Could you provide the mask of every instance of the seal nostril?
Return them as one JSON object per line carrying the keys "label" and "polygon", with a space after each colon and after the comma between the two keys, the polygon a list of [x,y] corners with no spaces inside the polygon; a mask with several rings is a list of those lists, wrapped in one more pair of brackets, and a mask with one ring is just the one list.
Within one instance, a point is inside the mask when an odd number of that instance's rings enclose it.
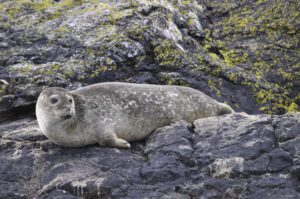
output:
{"label": "seal nostril", "polygon": [[71,114],[67,114],[65,117],[65,119],[68,119],[72,117],[72,115]]}

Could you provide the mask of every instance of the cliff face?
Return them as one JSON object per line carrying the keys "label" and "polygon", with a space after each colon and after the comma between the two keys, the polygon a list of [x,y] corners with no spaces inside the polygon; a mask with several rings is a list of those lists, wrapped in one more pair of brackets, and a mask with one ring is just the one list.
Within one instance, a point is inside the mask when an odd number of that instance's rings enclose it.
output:
{"label": "cliff face", "polygon": [[[300,160],[300,113],[270,116],[261,113],[281,114],[299,110],[300,98],[299,37],[300,5],[297,0],[257,0],[222,0],[140,0],[121,1],[97,0],[46,0],[42,1],[22,0],[18,1],[2,0],[0,4],[0,198],[28,199],[33,198],[172,198],[265,198],[292,199],[300,198],[299,186]],[[198,120],[190,124],[183,121],[158,129],[145,141],[132,144],[133,148],[128,151],[95,146],[80,148],[62,148],[50,142],[40,131],[34,117],[34,103],[42,89],[49,86],[56,86],[74,89],[85,85],[105,81],[117,81],[158,84],[173,84],[193,87],[222,102],[226,102],[236,110],[258,115],[235,114]]]}
{"label": "cliff face", "polygon": [[300,124],[300,114],[270,117],[266,115],[248,116],[241,114],[234,114],[225,116],[208,118],[197,120],[191,125],[183,121],[156,130],[145,142],[133,143],[131,150],[123,150],[94,146],[73,149],[60,147],[52,143],[40,133],[36,121],[28,118],[5,124],[0,126],[0,198],[126,198],[130,199],[151,198],[236,198],[296,199],[300,197],[299,189],[300,159],[300,138],[299,134]]}
{"label": "cliff face", "polygon": [[[42,88],[48,86],[59,86],[75,88],[83,84],[107,81],[122,81],[142,83],[175,84],[194,87],[223,102],[227,102],[237,110],[241,110],[251,113],[282,113],[299,110],[299,88],[300,84],[299,63],[299,4],[297,0],[287,1],[282,0],[270,1],[237,1],[233,0],[219,1],[168,1],[164,0],[144,1],[68,0],[55,1],[51,0],[34,2],[30,0],[14,1],[5,0],[0,2],[0,80],[0,112],[7,111],[15,107],[26,106],[33,104]],[[4,79],[9,85],[5,84]]]}

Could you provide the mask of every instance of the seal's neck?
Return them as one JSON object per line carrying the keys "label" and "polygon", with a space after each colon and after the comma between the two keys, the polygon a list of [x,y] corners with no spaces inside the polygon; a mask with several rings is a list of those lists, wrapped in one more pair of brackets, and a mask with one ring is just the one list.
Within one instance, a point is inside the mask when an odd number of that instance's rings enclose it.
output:
{"label": "seal's neck", "polygon": [[65,132],[70,132],[75,128],[77,119],[76,116],[74,116],[70,118],[65,120],[62,120],[50,117],[44,118],[40,118],[49,121],[47,122],[40,122],[44,124],[44,126],[40,126],[42,131],[47,135],[51,136],[51,134],[55,134]]}

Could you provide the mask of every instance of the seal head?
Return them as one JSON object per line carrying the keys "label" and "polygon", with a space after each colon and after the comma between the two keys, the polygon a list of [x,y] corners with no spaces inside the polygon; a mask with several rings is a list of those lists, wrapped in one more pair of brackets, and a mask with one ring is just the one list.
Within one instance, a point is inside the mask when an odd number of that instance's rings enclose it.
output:
{"label": "seal head", "polygon": [[75,102],[73,96],[69,93],[65,89],[56,87],[52,87],[44,90],[42,92],[37,102],[37,107],[36,111],[38,116],[42,116],[41,117],[37,117],[38,121],[39,124],[42,129],[49,125],[51,125],[61,123],[65,123],[68,121],[74,121],[76,117],[75,106]]}

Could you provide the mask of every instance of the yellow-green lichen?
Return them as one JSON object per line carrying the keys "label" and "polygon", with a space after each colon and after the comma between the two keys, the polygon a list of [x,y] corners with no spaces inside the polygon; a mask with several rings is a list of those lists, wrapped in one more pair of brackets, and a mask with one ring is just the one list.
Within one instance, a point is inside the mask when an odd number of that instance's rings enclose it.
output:
{"label": "yellow-green lichen", "polygon": [[299,111],[299,107],[295,102],[291,102],[287,107],[287,112],[298,112]]}
{"label": "yellow-green lichen", "polygon": [[218,55],[216,53],[210,52],[207,54],[210,56],[211,60],[214,60],[212,61],[220,59]]}
{"label": "yellow-green lichen", "polygon": [[62,35],[68,33],[72,32],[71,31],[67,26],[61,26],[54,30],[54,32],[55,32]]}
{"label": "yellow-green lichen", "polygon": [[[295,33],[295,20],[299,19],[299,12],[297,8],[297,2],[277,1],[275,2],[271,2],[268,6],[262,5],[258,5],[259,7],[255,9],[248,5],[244,6],[241,6],[238,10],[234,10],[230,12],[228,17],[223,21],[220,22],[224,28],[223,30],[225,35],[231,32],[241,32],[248,33],[254,35],[260,33],[265,32],[268,38],[269,39],[274,40],[282,31],[286,32]],[[257,4],[261,4],[265,3],[265,1],[258,1]],[[289,12],[284,11],[288,6]]]}
{"label": "yellow-green lichen", "polygon": [[102,73],[110,71],[113,71],[117,69],[117,65],[116,64],[113,60],[108,57],[101,61],[103,62],[99,65],[101,66],[94,67],[92,71],[90,73],[90,78],[93,79],[97,77]]}
{"label": "yellow-green lichen", "polygon": [[141,42],[143,41],[145,32],[147,31],[149,27],[146,25],[136,24],[138,25],[133,25],[129,28],[128,29],[127,31],[129,35]]}
{"label": "yellow-green lichen", "polygon": [[183,62],[184,58],[185,60],[184,54],[181,49],[176,46],[172,41],[168,40],[163,40],[161,44],[154,49],[155,58],[159,63],[159,65],[164,65],[178,67],[182,66]]}
{"label": "yellow-green lichen", "polygon": [[261,90],[254,89],[254,97],[257,103],[261,105],[262,105],[260,109],[261,110],[268,114],[273,114],[274,112],[278,112],[279,109],[282,112],[294,112],[300,109],[299,108],[298,106],[293,100],[288,97],[289,91],[290,90],[286,88],[286,90],[282,89],[281,92],[274,92],[274,89],[259,89]]}
{"label": "yellow-green lichen", "polygon": [[187,80],[180,76],[180,74],[176,73],[169,73],[161,72],[159,75],[160,81],[161,81],[168,85],[176,85],[185,86],[189,87],[190,86]]}
{"label": "yellow-green lichen", "polygon": [[222,85],[222,81],[220,78],[218,82],[215,81],[210,79],[209,81],[208,79],[208,86],[209,86],[211,90],[215,92],[217,96],[221,96],[221,92],[220,89],[217,88],[220,87]]}
{"label": "yellow-green lichen", "polygon": [[9,89],[9,85],[7,85],[3,83],[0,82],[0,95],[3,95],[6,91],[8,87]]}
{"label": "yellow-green lichen", "polygon": [[119,11],[120,10],[109,9],[110,13],[108,16],[107,15],[110,24],[115,25],[117,21],[118,21],[126,17],[128,17],[132,15],[133,14],[133,10],[132,9],[128,9]]}
{"label": "yellow-green lichen", "polygon": [[220,51],[224,58],[225,63],[229,66],[234,66],[238,64],[247,62],[248,60],[248,55],[245,53],[241,51],[235,50],[231,50],[227,51],[223,50],[220,50]]}
{"label": "yellow-green lichen", "polygon": [[42,22],[46,20],[52,20],[57,18],[63,16],[65,11],[78,5],[82,4],[84,2],[81,0],[64,0],[57,2],[50,0],[37,1],[29,0],[20,0],[16,1],[8,1],[1,4],[2,9],[6,11],[10,19],[10,21],[16,21],[16,19],[24,13],[29,10],[31,10],[30,14],[31,13],[32,15],[32,12],[41,13],[41,15],[35,15],[40,17],[40,22]]}

